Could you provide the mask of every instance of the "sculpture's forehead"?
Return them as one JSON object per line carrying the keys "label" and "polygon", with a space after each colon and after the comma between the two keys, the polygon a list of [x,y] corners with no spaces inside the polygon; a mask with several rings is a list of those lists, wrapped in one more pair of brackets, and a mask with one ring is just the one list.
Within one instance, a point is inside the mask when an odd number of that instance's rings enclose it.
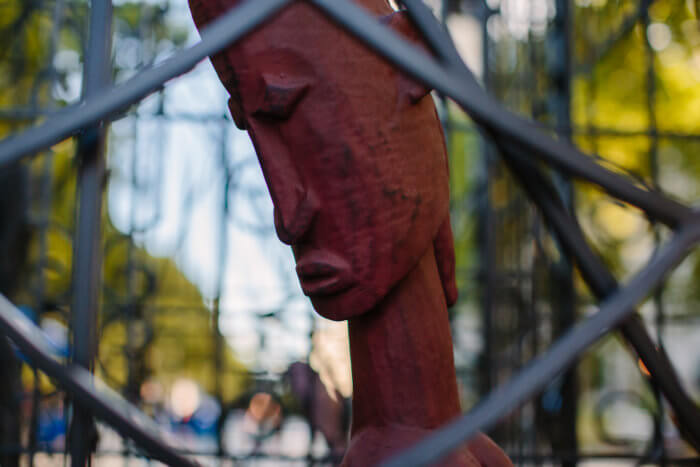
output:
{"label": "sculpture's forehead", "polygon": [[321,65],[317,55],[314,51],[290,44],[273,44],[267,47],[254,44],[245,44],[238,64],[249,77],[255,78],[260,75],[273,73],[292,77],[297,76],[315,76]]}
{"label": "sculpture's forehead", "polygon": [[303,65],[315,69],[331,68],[349,74],[359,70],[354,67],[337,69],[360,61],[365,67],[371,63],[382,63],[381,59],[338,26],[330,21],[320,13],[307,4],[298,4],[282,13],[246,38],[237,49],[243,60],[268,65],[275,65],[275,59],[285,66]]}
{"label": "sculpture's forehead", "polygon": [[[268,47],[275,45],[294,45],[293,41],[311,42],[316,39],[344,35],[343,31],[319,12],[305,2],[299,2],[287,8],[272,19],[251,33],[244,42],[250,42],[256,45],[264,45]],[[329,46],[333,44],[323,44]]]}

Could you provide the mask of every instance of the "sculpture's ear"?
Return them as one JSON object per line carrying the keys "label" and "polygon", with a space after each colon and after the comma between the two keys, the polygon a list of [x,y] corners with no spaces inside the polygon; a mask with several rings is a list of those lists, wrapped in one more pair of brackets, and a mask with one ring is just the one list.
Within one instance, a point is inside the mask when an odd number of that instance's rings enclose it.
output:
{"label": "sculpture's ear", "polygon": [[456,282],[456,273],[454,244],[449,213],[439,229],[434,241],[434,250],[438,269],[448,307],[452,306],[457,301],[458,293]]}
{"label": "sculpture's ear", "polygon": [[241,104],[238,99],[233,98],[235,97],[230,97],[228,101],[228,106],[235,124],[239,130],[247,130],[247,125],[245,117]]}
{"label": "sculpture's ear", "polygon": [[383,15],[387,14],[393,10],[388,0],[354,0],[354,2],[375,15]]}
{"label": "sculpture's ear", "polygon": [[[420,33],[414,26],[405,11],[397,11],[388,15],[381,17],[380,21],[402,37],[419,46],[428,52],[428,48],[424,42]],[[430,93],[432,89],[402,74],[402,78],[399,84],[401,93],[409,98],[410,102],[415,103]]]}

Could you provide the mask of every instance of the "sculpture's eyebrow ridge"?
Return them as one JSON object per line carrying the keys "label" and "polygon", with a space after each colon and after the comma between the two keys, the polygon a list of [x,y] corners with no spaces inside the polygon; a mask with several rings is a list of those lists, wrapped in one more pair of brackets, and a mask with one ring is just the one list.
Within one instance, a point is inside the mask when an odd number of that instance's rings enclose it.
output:
{"label": "sculpture's eyebrow ridge", "polygon": [[257,116],[262,116],[275,117],[281,119],[289,118],[295,107],[308,91],[311,86],[311,79],[307,78],[298,78],[269,73],[264,73],[262,77],[264,88],[262,97],[253,114]]}

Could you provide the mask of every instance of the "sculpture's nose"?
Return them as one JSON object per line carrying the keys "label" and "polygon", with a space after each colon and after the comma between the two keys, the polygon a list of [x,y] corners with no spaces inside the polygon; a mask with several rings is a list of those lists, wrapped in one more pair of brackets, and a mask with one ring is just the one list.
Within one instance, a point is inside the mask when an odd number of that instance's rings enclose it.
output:
{"label": "sculpture's nose", "polygon": [[252,121],[248,128],[250,135],[253,140],[267,186],[270,192],[274,207],[274,222],[277,235],[282,242],[291,245],[297,243],[309,231],[319,207],[318,199],[314,194],[312,189],[308,188],[293,161],[293,155],[289,153],[288,147],[282,143],[278,133],[264,126],[259,125]]}
{"label": "sculpture's nose", "polygon": [[291,245],[296,243],[301,239],[311,226],[318,209],[318,201],[311,190],[304,189],[298,185],[294,190],[294,194],[278,197],[274,207],[274,220],[276,232],[280,240],[284,243]]}

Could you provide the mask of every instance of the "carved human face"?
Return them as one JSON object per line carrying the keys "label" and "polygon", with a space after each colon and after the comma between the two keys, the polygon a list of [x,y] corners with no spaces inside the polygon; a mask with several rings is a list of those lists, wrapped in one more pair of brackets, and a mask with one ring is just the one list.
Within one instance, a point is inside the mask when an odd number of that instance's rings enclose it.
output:
{"label": "carved human face", "polygon": [[[291,245],[297,262],[296,270],[303,290],[321,315],[338,321],[369,311],[410,271],[431,246],[439,228],[448,216],[448,182],[446,154],[442,132],[432,99],[422,87],[409,80],[330,23],[308,5],[300,3],[290,7],[250,37],[212,59],[216,69],[232,97],[230,107],[236,121],[250,133],[273,201],[276,232],[282,241]],[[197,3],[193,0],[194,19],[198,17]]]}

